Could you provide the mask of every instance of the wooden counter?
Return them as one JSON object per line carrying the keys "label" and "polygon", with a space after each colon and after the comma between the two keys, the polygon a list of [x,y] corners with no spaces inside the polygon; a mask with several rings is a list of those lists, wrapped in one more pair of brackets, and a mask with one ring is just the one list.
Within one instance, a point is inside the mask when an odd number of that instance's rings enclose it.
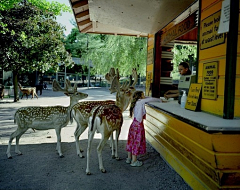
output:
{"label": "wooden counter", "polygon": [[240,118],[235,118],[232,120],[223,119],[222,117],[210,114],[203,112],[196,112],[189,110],[181,108],[176,99],[175,101],[171,101],[166,103],[155,102],[151,102],[147,104],[152,107],[153,107],[162,111],[176,118],[192,125],[193,126],[206,131],[209,132],[220,132],[218,131],[225,132],[232,132],[237,133],[235,132],[240,132]]}
{"label": "wooden counter", "polygon": [[213,189],[236,188],[240,188],[240,122],[239,118],[232,120],[225,120],[220,117],[202,112],[195,112],[188,110],[182,109],[176,101],[164,103],[153,102],[146,104],[146,113],[145,128],[147,141],[159,152],[162,158],[177,171],[187,183],[194,189]]}

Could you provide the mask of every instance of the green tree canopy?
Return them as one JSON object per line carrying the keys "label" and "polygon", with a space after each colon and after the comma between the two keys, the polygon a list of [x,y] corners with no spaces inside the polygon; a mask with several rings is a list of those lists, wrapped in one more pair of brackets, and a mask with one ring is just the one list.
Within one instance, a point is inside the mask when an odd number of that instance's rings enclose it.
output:
{"label": "green tree canopy", "polygon": [[73,57],[78,57],[87,62],[91,60],[94,66],[92,70],[93,74],[104,74],[108,72],[111,67],[119,68],[120,75],[125,76],[130,75],[133,68],[137,68],[138,72],[143,76],[147,75],[146,74],[146,66],[147,44],[147,39],[127,36],[120,36],[97,34],[89,34],[79,33],[78,28],[73,28],[71,34],[67,35],[66,42],[66,49],[71,53]]}
{"label": "green tree canopy", "polygon": [[1,68],[6,71],[12,71],[14,75],[14,79],[15,93],[17,93],[17,75],[22,72],[38,70],[42,71],[46,71],[52,68],[56,71],[59,66],[58,64],[62,62],[68,64],[72,64],[71,57],[66,50],[63,41],[63,34],[64,28],[56,22],[55,13],[41,9],[26,1],[22,1],[13,5],[14,7],[0,12],[2,22],[6,24],[7,30],[4,29],[5,26],[0,26],[0,37],[1,45],[0,43]]}
{"label": "green tree canopy", "polygon": [[174,53],[174,57],[172,61],[174,65],[173,66],[172,76],[174,80],[175,79],[179,78],[178,65],[182,62],[184,61],[189,63],[190,69],[192,66],[196,66],[197,60],[197,46],[195,45],[178,45],[176,44],[172,50]]}
{"label": "green tree canopy", "polygon": [[[69,7],[64,4],[62,4],[56,1],[50,2],[49,2],[45,0],[28,0],[28,2],[43,10],[46,10],[50,12],[54,13],[54,15],[59,15],[63,12],[69,12],[71,11],[70,7]],[[24,2],[21,0],[0,0],[0,11],[1,11],[13,8],[15,5],[21,2]]]}

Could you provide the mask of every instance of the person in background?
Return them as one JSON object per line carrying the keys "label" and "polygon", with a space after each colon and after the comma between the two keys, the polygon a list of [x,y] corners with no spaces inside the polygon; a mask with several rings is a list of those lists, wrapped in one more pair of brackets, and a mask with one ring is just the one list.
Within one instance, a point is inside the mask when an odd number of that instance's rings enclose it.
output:
{"label": "person in background", "polygon": [[[178,68],[180,75],[191,75],[191,71],[189,67],[189,64],[186,62],[181,62],[178,66]],[[171,98],[175,98],[179,96],[179,92],[177,88],[176,90],[167,90],[169,91],[165,92],[164,97],[167,99]]]}
{"label": "person in background", "polygon": [[127,153],[128,151],[128,156],[125,162],[129,164],[133,167],[139,167],[143,165],[143,163],[142,162],[137,160],[137,156],[146,153],[146,146],[145,131],[143,121],[144,118],[145,120],[146,112],[145,107],[145,103],[153,101],[156,101],[161,102],[161,100],[157,98],[149,97],[145,97],[143,91],[136,91],[133,96],[133,98],[130,107],[130,117],[133,117],[133,120],[130,126],[128,136],[126,148]]}

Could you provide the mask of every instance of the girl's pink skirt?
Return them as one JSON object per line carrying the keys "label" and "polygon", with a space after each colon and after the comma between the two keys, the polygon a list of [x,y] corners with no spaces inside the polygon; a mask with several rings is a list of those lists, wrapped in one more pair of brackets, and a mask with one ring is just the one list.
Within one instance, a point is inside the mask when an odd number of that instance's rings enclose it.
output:
{"label": "girl's pink skirt", "polygon": [[145,132],[143,122],[138,122],[134,117],[134,119],[129,129],[128,138],[126,147],[126,151],[130,152],[134,155],[146,154],[146,145]]}

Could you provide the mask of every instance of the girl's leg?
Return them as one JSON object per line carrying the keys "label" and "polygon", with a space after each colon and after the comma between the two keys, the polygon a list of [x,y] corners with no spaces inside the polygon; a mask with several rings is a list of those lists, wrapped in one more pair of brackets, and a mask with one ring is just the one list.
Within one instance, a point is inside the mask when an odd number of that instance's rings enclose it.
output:
{"label": "girl's leg", "polygon": [[137,159],[137,155],[133,155],[132,153],[132,159],[131,166],[135,167],[139,167],[143,165],[142,161],[138,161]]}
{"label": "girl's leg", "polygon": [[132,162],[133,164],[136,160],[137,162],[137,156],[136,155],[132,155]]}
{"label": "girl's leg", "polygon": [[130,152],[128,152],[128,159],[132,159],[132,153]]}
{"label": "girl's leg", "polygon": [[126,160],[127,165],[128,164],[131,164],[132,154],[131,152],[128,152],[128,156]]}

